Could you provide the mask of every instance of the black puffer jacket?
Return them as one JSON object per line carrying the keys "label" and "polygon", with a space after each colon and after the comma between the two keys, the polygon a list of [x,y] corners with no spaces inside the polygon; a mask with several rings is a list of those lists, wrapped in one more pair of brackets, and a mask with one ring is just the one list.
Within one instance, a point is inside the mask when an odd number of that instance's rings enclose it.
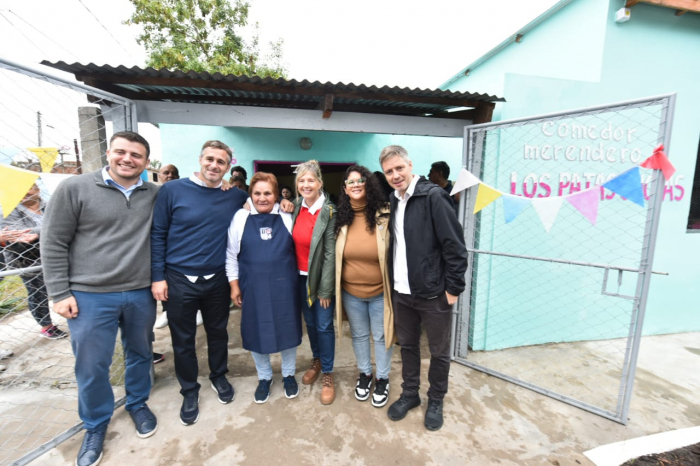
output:
{"label": "black puffer jacket", "polygon": [[[427,299],[437,296],[446,291],[455,296],[461,294],[465,288],[465,273],[467,269],[467,254],[461,225],[458,222],[452,202],[445,190],[420,176],[413,194],[408,200],[404,218],[404,234],[406,243],[409,285],[412,295]],[[391,234],[390,247],[388,256],[392,283],[393,286],[393,262],[395,242],[394,228],[395,216],[399,201],[392,193],[391,200],[391,213],[390,222]]]}

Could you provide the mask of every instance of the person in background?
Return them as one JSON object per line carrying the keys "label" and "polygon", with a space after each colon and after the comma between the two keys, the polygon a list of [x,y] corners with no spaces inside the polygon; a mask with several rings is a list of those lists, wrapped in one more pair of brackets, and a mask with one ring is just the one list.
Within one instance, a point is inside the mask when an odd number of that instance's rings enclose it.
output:
{"label": "person in background", "polygon": [[47,289],[54,302],[54,311],[68,320],[75,361],[79,411],[86,433],[76,461],[77,466],[90,466],[100,462],[107,428],[114,411],[114,395],[109,370],[115,348],[115,339],[120,329],[126,362],[125,369],[126,410],[134,422],[138,436],[143,439],[154,434],[158,426],[157,420],[146,404],[151,388],[152,348],[153,327],[156,315],[156,303],[151,293],[150,228],[158,186],[141,181],[141,175],[148,165],[150,149],[147,141],[137,133],[125,131],[113,134],[107,154],[108,166],[102,170],[68,178],[57,187],[48,204],[42,226],[41,255]]}
{"label": "person in background", "polygon": [[249,187],[246,185],[247,177],[247,173],[245,169],[241,166],[235,166],[231,168],[230,173],[231,176],[229,181],[234,186],[234,178],[238,177],[242,178],[243,183],[242,187],[238,187],[247,193]]}
{"label": "person in background", "polygon": [[292,188],[285,185],[282,185],[280,190],[281,192],[281,199],[292,201],[294,200],[294,194]]}
{"label": "person in background", "polygon": [[[41,266],[40,247],[40,235],[45,205],[40,195],[40,191],[37,185],[33,184],[15,209],[4,219],[0,218],[0,243],[4,245],[3,255],[7,267],[13,269],[22,269]],[[20,277],[27,291],[27,303],[32,316],[41,328],[39,335],[50,340],[64,338],[68,335],[53,324],[50,315],[48,303],[49,300],[42,271],[20,273]]]}
{"label": "person in background", "polygon": [[299,290],[302,312],[306,325],[313,357],[311,366],[303,375],[302,384],[313,384],[322,373],[321,403],[325,405],[331,404],[335,398],[333,371],[335,351],[335,336],[333,322],[333,299],[335,291],[335,235],[336,209],[322,189],[323,185],[320,167],[317,161],[311,160],[297,166],[295,183],[299,197],[294,201],[293,234],[299,274]]}
{"label": "person in background", "polygon": [[165,184],[169,181],[179,179],[179,171],[176,166],[171,164],[167,164],[160,169],[158,176],[158,180],[161,184]]}
{"label": "person in background", "polygon": [[456,193],[454,196],[450,195],[454,185],[448,180],[450,173],[450,168],[448,164],[443,161],[432,163],[428,177],[429,181],[439,186],[445,190],[452,201],[455,212],[458,213],[458,209],[460,196],[460,193]]}
{"label": "person in background", "polygon": [[387,412],[389,418],[394,421],[402,420],[410,410],[421,404],[419,395],[421,358],[420,347],[421,328],[425,329],[431,356],[428,377],[430,385],[428,392],[428,405],[424,420],[425,427],[433,432],[443,426],[443,400],[447,392],[450,363],[451,308],[465,288],[465,273],[467,269],[467,253],[461,228],[448,195],[443,189],[412,173],[413,166],[406,150],[402,146],[391,145],[382,150],[379,161],[389,183],[396,190],[391,200],[391,215],[390,220],[391,236],[388,256],[393,284],[392,302],[395,315],[395,330],[401,349],[402,363],[403,391],[399,399],[390,406]]}
{"label": "person in background", "polygon": [[183,401],[180,412],[180,422],[186,426],[196,423],[199,417],[199,403],[198,362],[195,345],[197,310],[201,310],[207,338],[210,385],[217,394],[219,403],[226,404],[234,400],[235,393],[226,376],[228,369],[228,337],[227,326],[229,317],[230,289],[225,270],[226,250],[226,235],[234,214],[247,200],[248,195],[238,189],[222,190],[222,181],[229,169],[233,151],[222,141],[205,141],[199,156],[200,170],[188,178],[169,182],[161,187],[155,204],[151,234],[151,273],[153,298],[167,302],[168,318],[173,347],[176,375],[180,384]]}
{"label": "person in background", "polygon": [[241,331],[243,348],[251,352],[256,366],[259,382],[254,397],[255,403],[263,403],[268,400],[272,383],[272,369],[269,354],[281,352],[284,395],[290,399],[298,396],[299,390],[295,377],[296,367],[296,352],[302,338],[301,317],[298,294],[298,271],[292,233],[292,214],[281,212],[276,201],[279,195],[276,177],[270,173],[258,172],[251,178],[250,193],[253,205],[250,211],[242,209],[236,213],[229,229],[226,268],[231,290],[231,300],[242,308]]}
{"label": "person in background", "polygon": [[[158,178],[160,183],[164,184],[170,181],[179,179],[179,171],[177,167],[171,164],[169,164],[162,167],[159,173]],[[156,322],[154,329],[160,329],[168,326],[167,307],[167,301],[162,301],[162,315]],[[165,359],[163,354],[154,352],[153,359],[155,364],[162,362]],[[198,310],[196,318],[196,325],[200,327],[203,323],[201,312]]]}
{"label": "person in background", "polygon": [[379,183],[382,192],[384,196],[386,201],[388,202],[390,201],[390,197],[394,190],[391,187],[387,181],[385,176],[383,172],[379,171],[375,171],[373,174]]}
{"label": "person in background", "polygon": [[372,372],[370,344],[370,330],[374,341],[376,372],[372,405],[378,408],[387,404],[389,392],[389,376],[394,339],[394,321],[391,300],[391,282],[386,264],[386,256],[389,243],[389,205],[385,200],[379,183],[371,172],[365,167],[356,165],[347,169],[344,176],[342,189],[340,193],[336,226],[336,295],[343,298],[336,300],[336,315],[339,339],[343,310],[347,313],[351,331],[353,347],[360,373],[355,388],[355,398],[363,402],[370,397],[372,386]]}
{"label": "person in background", "polygon": [[230,182],[232,186],[239,189],[243,191],[247,191],[246,180],[245,178],[239,175],[234,175],[236,176],[231,177]]}

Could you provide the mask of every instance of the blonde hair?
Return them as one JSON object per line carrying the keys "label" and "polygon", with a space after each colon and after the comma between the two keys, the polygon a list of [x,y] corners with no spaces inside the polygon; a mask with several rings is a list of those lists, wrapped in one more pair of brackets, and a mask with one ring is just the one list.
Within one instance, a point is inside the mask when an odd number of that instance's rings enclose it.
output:
{"label": "blonde hair", "polygon": [[300,195],[298,188],[299,177],[300,178],[309,172],[318,180],[322,188],[323,183],[320,165],[317,160],[309,160],[309,161],[302,163],[298,165],[294,172],[296,174],[295,179],[295,189],[298,195]]}

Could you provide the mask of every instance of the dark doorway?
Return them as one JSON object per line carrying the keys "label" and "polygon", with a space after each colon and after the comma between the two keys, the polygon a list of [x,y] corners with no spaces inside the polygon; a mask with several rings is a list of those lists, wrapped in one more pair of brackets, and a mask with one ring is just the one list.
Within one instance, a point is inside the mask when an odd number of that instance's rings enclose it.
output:
{"label": "dark doorway", "polygon": [[[291,187],[293,192],[296,194],[296,190],[294,184],[295,177],[294,172],[296,166],[304,162],[298,161],[278,161],[256,160],[254,163],[254,172],[261,171],[271,173],[277,177],[280,188],[285,185]],[[343,176],[348,167],[357,164],[353,162],[345,163],[333,163],[319,162],[323,176],[324,190],[329,193],[335,202],[340,192]]]}

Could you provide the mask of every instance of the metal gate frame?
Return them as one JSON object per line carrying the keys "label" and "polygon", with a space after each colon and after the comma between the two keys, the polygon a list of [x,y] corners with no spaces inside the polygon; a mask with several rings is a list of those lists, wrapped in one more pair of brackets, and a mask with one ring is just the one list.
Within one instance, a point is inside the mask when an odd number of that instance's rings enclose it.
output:
{"label": "metal gate frame", "polygon": [[[137,131],[138,126],[137,107],[134,101],[112,93],[86,85],[76,80],[62,76],[50,70],[14,61],[0,56],[0,68],[8,70],[35,79],[47,82],[54,85],[63,87],[100,99],[100,106],[106,105],[105,102],[110,102],[121,105],[124,111],[123,126],[115,127],[115,131]],[[12,462],[11,465],[25,465],[72,437],[83,429],[83,423],[79,422],[74,426],[70,428]],[[39,266],[20,269],[16,269],[4,271],[0,271],[0,277],[15,275],[36,271],[42,268]],[[115,400],[115,410],[125,404],[126,400],[125,396]],[[152,367],[151,374],[152,380],[154,375]]]}
{"label": "metal gate frame", "polygon": [[[452,360],[469,367],[622,424],[627,424],[642,333],[651,276],[652,267],[665,184],[659,170],[654,170],[651,181],[653,200],[648,206],[639,270],[603,264],[595,264],[539,257],[497,253],[493,251],[482,251],[474,248],[476,221],[472,213],[476,198],[476,190],[466,190],[461,197],[459,205],[459,220],[463,228],[469,259],[468,268],[465,274],[467,287],[453,310],[451,348]],[[457,355],[456,335],[458,318],[462,315],[465,328],[469,333],[472,291],[472,275],[475,258],[481,255],[503,255],[529,260],[555,262],[604,268],[606,281],[609,269],[638,273],[636,297],[625,297],[635,299],[629,329],[616,411],[612,412],[475,363]],[[651,102],[662,101],[661,118],[657,142],[669,150],[675,105],[676,93],[657,96],[528,117],[468,126],[464,129],[463,167],[473,173],[481,173],[481,154],[484,142],[484,129],[496,129],[502,126],[529,123],[560,117],[573,117],[633,108],[637,106],[645,106]]]}

